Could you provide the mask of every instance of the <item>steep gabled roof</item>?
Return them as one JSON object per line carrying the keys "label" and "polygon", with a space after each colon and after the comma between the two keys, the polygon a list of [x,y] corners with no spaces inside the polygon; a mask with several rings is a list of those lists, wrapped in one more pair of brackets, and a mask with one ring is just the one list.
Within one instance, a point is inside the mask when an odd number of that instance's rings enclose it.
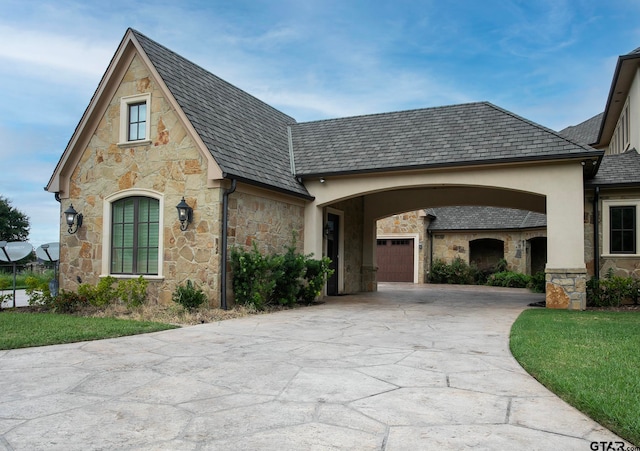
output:
{"label": "steep gabled roof", "polygon": [[640,47],[624,55],[619,56],[617,62],[614,72],[606,105],[597,140],[598,145],[605,146],[609,144],[628,95],[640,65]]}
{"label": "steep gabled roof", "polygon": [[433,231],[476,230],[500,230],[537,228],[546,227],[546,215],[539,213],[525,210],[482,206],[455,206],[453,207],[441,207],[428,209],[427,214],[435,216],[428,228]]}
{"label": "steep gabled roof", "polygon": [[595,177],[591,180],[587,182],[588,186],[618,187],[631,186],[637,187],[640,183],[640,155],[635,149],[631,149],[621,154],[617,154],[605,155],[602,159],[599,169]]}
{"label": "steep gabled roof", "polygon": [[604,115],[604,112],[603,112],[581,123],[574,126],[570,126],[560,131],[560,134],[574,141],[592,145],[597,144],[598,136]]}
{"label": "steep gabled roof", "polygon": [[465,104],[295,124],[291,127],[296,171],[297,176],[341,174],[436,167],[589,157],[599,157],[602,152],[564,137],[553,131],[486,102]]}
{"label": "steep gabled roof", "polygon": [[136,31],[131,30],[168,88],[222,170],[223,176],[304,196],[310,197],[305,187],[296,180],[291,171],[287,125],[295,123],[294,119],[236,87]]}

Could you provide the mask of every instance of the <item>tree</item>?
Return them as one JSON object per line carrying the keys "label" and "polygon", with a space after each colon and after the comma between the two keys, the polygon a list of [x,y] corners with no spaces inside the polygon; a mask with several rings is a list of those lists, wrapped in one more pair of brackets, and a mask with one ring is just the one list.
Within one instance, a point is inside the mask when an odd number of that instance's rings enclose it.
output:
{"label": "tree", "polygon": [[0,240],[9,242],[16,241],[26,241],[28,238],[30,226],[28,217],[23,213],[12,206],[9,200],[1,196],[0,197]]}

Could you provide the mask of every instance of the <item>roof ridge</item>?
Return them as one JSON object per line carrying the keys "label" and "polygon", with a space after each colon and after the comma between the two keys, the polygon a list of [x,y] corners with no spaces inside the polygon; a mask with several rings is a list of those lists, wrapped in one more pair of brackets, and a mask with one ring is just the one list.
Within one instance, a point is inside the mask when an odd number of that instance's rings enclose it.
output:
{"label": "roof ridge", "polygon": [[466,103],[445,105],[410,109],[376,113],[369,113],[357,115],[323,119],[300,122],[296,122],[296,125],[316,124],[317,123],[337,121],[361,118],[376,117],[397,114],[424,111],[429,111],[441,109],[448,109],[452,108],[486,104],[490,103],[486,101],[479,101],[475,102],[470,102]]}

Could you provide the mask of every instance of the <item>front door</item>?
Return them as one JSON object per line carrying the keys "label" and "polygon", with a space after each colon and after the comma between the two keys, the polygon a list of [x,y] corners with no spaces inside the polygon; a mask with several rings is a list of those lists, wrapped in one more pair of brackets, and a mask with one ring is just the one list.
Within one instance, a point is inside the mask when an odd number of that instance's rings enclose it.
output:
{"label": "front door", "polygon": [[327,221],[327,256],[331,261],[329,267],[333,270],[333,274],[329,278],[327,282],[327,295],[332,296],[338,296],[338,276],[339,244],[339,216],[328,212]]}

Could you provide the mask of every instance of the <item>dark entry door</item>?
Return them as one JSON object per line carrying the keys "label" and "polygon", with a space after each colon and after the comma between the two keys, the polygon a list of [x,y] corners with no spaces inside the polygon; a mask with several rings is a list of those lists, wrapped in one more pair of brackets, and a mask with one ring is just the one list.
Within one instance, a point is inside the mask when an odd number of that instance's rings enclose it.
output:
{"label": "dark entry door", "polygon": [[327,256],[331,261],[330,267],[333,271],[333,273],[327,282],[327,295],[334,296],[338,296],[338,276],[339,246],[339,216],[334,214],[328,213],[327,220]]}

